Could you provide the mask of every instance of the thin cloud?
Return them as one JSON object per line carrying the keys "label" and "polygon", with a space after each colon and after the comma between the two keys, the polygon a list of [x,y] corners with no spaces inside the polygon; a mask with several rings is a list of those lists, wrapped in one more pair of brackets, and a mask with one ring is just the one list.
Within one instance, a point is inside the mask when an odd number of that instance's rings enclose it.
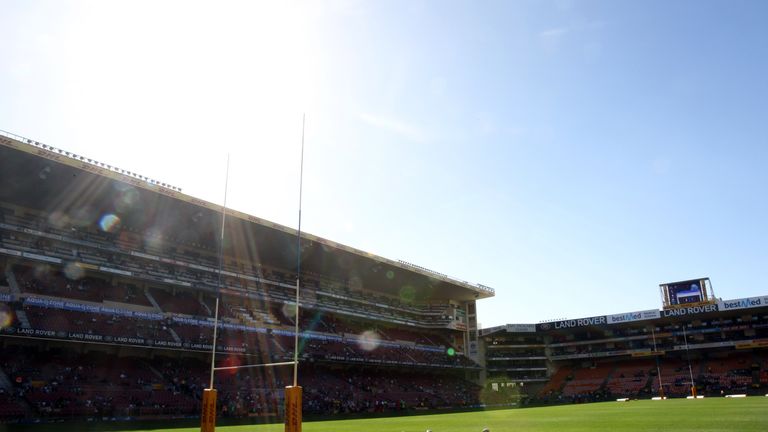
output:
{"label": "thin cloud", "polygon": [[425,132],[422,128],[395,118],[369,113],[361,113],[357,116],[364,122],[371,126],[385,130],[399,135],[411,141],[420,142],[425,141],[427,137]]}
{"label": "thin cloud", "polygon": [[595,21],[591,21],[579,23],[575,23],[567,26],[555,27],[543,30],[538,33],[538,36],[542,39],[558,39],[570,33],[576,33],[584,31],[598,30],[604,27],[605,23],[602,21],[597,20]]}
{"label": "thin cloud", "polygon": [[568,27],[559,27],[557,28],[553,28],[542,31],[538,34],[542,38],[558,38],[563,36],[572,30]]}
{"label": "thin cloud", "polygon": [[572,31],[572,27],[558,27],[545,30],[538,33],[539,42],[543,50],[550,53],[557,52],[562,44],[564,43],[563,39]]}

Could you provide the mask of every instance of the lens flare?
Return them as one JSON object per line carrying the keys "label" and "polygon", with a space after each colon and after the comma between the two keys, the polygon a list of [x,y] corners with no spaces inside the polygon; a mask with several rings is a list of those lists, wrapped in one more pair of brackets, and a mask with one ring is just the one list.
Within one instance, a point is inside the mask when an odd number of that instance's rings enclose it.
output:
{"label": "lens flare", "polygon": [[48,264],[44,264],[40,263],[41,264],[36,264],[33,270],[34,277],[38,279],[48,278],[50,276],[51,270],[50,266]]}
{"label": "lens flare", "polygon": [[454,348],[450,347],[446,350],[446,354],[450,357],[456,356],[455,355],[456,353]]}
{"label": "lens flare", "polygon": [[358,337],[357,343],[360,348],[366,351],[371,351],[375,350],[379,346],[381,342],[381,338],[376,332],[369,330],[362,332]]}
{"label": "lens flare", "polygon": [[359,291],[363,289],[363,283],[361,278],[357,276],[352,276],[349,280],[349,286],[351,290]]}
{"label": "lens flare", "polygon": [[117,193],[113,201],[113,203],[118,212],[126,212],[135,207],[139,202],[139,192],[134,188],[129,186],[121,190]]}
{"label": "lens flare", "polygon": [[281,310],[283,315],[287,318],[291,318],[295,317],[296,313],[296,310],[295,303],[293,304],[286,303],[282,306]]}
{"label": "lens flare", "polygon": [[103,232],[114,232],[119,227],[120,223],[120,219],[117,215],[111,214],[106,214],[101,217],[99,222],[99,226]]}
{"label": "lens flare", "polygon": [[[219,367],[237,367],[242,365],[240,359],[231,355],[225,359]],[[238,369],[226,369],[222,371],[225,375],[232,376],[237,374]]]}
{"label": "lens flare", "polygon": [[14,315],[12,309],[5,304],[0,304],[0,329],[8,327],[12,324]]}
{"label": "lens flare", "polygon": [[311,331],[315,330],[320,322],[321,322],[323,317],[323,313],[321,312],[316,312],[306,329],[306,330]]}
{"label": "lens flare", "polygon": [[67,278],[71,280],[77,280],[81,279],[84,275],[84,271],[83,267],[79,264],[75,262],[69,262],[64,268],[64,273]]}
{"label": "lens flare", "polygon": [[70,215],[70,220],[72,224],[78,227],[87,227],[94,223],[98,217],[98,212],[89,206],[84,206],[73,211]]}
{"label": "lens flare", "polygon": [[163,245],[163,241],[162,237],[161,232],[158,228],[153,227],[153,228],[148,229],[144,236],[144,242],[145,246],[149,249],[161,249]]}
{"label": "lens flare", "polygon": [[70,218],[64,213],[58,210],[56,210],[49,215],[48,220],[49,224],[59,229],[63,229],[70,224]]}
{"label": "lens flare", "polygon": [[388,270],[386,273],[386,277],[391,280],[394,278],[394,272],[392,270]]}
{"label": "lens flare", "polygon": [[409,285],[405,285],[400,288],[399,295],[401,302],[406,303],[413,303],[415,299],[416,295],[416,291],[414,287]]}

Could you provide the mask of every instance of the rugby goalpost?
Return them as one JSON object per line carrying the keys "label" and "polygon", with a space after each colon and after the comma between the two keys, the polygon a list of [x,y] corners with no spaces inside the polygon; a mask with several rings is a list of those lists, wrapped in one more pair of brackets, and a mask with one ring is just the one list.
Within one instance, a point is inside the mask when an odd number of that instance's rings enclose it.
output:
{"label": "rugby goalpost", "polygon": [[301,217],[303,185],[304,146],[305,124],[305,115],[302,115],[302,124],[298,216],[297,243],[297,269],[295,293],[294,336],[294,352],[293,361],[264,363],[233,366],[215,367],[216,349],[219,308],[222,284],[223,256],[223,250],[226,215],[227,194],[229,173],[229,154],[227,160],[224,200],[221,212],[222,219],[219,243],[218,293],[216,297],[209,388],[203,390],[201,420],[201,432],[214,432],[216,423],[216,409],[217,391],[214,387],[214,376],[217,371],[246,369],[253,368],[267,368],[293,365],[293,381],[291,386],[286,386],[284,390],[284,416],[285,432],[302,432],[302,387],[298,385],[299,318],[300,285],[301,265]]}

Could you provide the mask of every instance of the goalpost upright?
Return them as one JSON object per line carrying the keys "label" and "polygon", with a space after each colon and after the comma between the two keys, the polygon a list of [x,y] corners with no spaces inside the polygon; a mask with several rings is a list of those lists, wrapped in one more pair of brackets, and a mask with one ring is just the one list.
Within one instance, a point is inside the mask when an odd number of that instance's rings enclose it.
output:
{"label": "goalpost upright", "polygon": [[294,350],[293,385],[285,387],[285,432],[301,432],[302,428],[302,387],[298,386],[298,362],[299,340],[299,322],[300,316],[299,311],[300,294],[301,256],[301,218],[303,187],[304,138],[305,128],[305,115],[302,116],[302,131],[300,165],[299,197],[298,214],[297,245],[297,266],[295,307]]}
{"label": "goalpost upright", "polygon": [[212,351],[209,388],[203,390],[201,421],[201,432],[214,432],[216,420],[216,406],[217,392],[214,386],[214,371],[293,365],[293,378],[292,385],[285,387],[285,432],[302,432],[302,387],[298,385],[299,318],[301,260],[301,217],[303,185],[304,140],[305,122],[305,115],[302,116],[302,123],[299,194],[297,241],[297,268],[295,302],[294,351],[293,361],[223,367],[215,367],[219,307],[222,287],[223,251],[226,216],[226,207],[229,172],[229,156],[228,154],[225,185],[224,202],[222,208],[222,222],[219,245],[218,293],[216,297]]}
{"label": "goalpost upright", "polygon": [[214,387],[214,379],[217,335],[219,306],[222,287],[223,256],[226,214],[227,199],[230,157],[228,153],[225,180],[225,184],[224,199],[221,212],[222,214],[220,235],[219,239],[218,262],[218,291],[215,304],[213,336],[209,387],[203,390],[201,421],[201,432],[211,432],[215,431],[217,390]]}

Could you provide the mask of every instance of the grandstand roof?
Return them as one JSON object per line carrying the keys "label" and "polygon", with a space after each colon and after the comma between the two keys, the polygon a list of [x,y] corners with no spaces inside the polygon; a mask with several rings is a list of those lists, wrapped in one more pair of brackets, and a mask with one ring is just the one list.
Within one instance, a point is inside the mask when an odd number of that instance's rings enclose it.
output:
{"label": "grandstand roof", "polygon": [[569,332],[582,330],[589,327],[624,326],[641,326],[646,325],[650,322],[657,323],[666,323],[678,321],[685,319],[691,321],[719,317],[725,317],[760,314],[768,313],[768,295],[763,296],[724,300],[720,299],[714,302],[706,302],[684,305],[679,307],[619,313],[584,318],[566,319],[535,324],[509,324],[480,329],[480,335],[485,336],[500,332],[515,333],[527,333],[556,331]]}
{"label": "grandstand roof", "polygon": [[[0,131],[0,181],[4,186],[0,192],[0,200],[13,203],[28,209],[48,213],[59,211],[82,218],[85,224],[93,225],[104,215],[117,213],[124,228],[140,231],[154,230],[179,242],[215,250],[221,226],[221,206],[182,193],[181,189],[108,165],[12,134]],[[353,289],[369,290],[397,296],[413,296],[417,300],[469,300],[494,296],[493,288],[464,281],[405,262],[392,260],[307,233],[302,232],[302,271],[344,282]],[[271,267],[291,270],[296,268],[296,229],[236,211],[227,209],[225,255]]]}

